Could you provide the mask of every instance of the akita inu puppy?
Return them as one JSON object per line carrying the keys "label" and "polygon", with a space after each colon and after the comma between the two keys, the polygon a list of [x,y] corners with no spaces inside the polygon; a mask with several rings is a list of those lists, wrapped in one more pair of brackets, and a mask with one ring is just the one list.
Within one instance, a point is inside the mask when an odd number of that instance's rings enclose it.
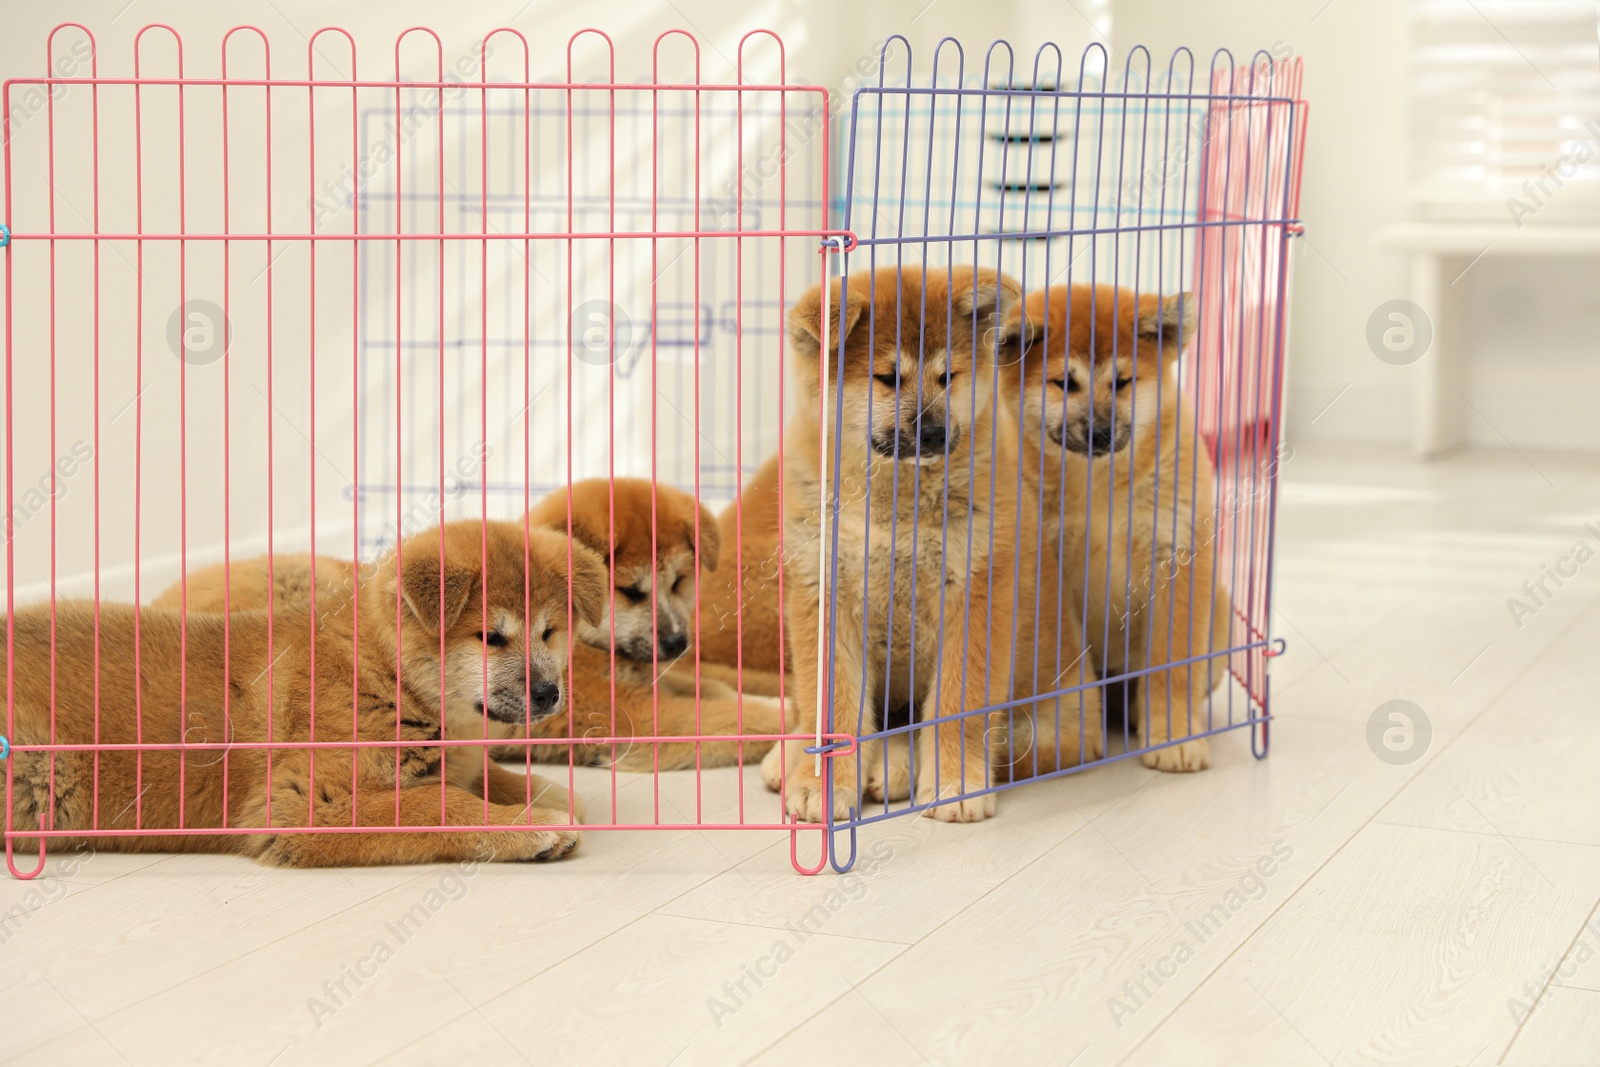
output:
{"label": "akita inu puppy", "polygon": [[[833,699],[835,729],[865,734],[877,729],[878,709],[910,707],[928,726],[916,728],[915,796],[930,817],[973,822],[995,812],[992,767],[1009,778],[1099,757],[1099,695],[1082,689],[1084,707],[1058,723],[1052,701],[1003,709],[1013,700],[1094,680],[1075,628],[1054,629],[1054,608],[1040,611],[1039,590],[1059,588],[1051,553],[1038,551],[1037,504],[1018,497],[1016,423],[996,401],[997,365],[1011,358],[1029,326],[1013,312],[1023,295],[1016,280],[986,268],[945,271],[887,268],[832,283],[827,304],[829,351],[823,354],[822,289],[813,287],[791,310],[788,330],[803,398],[785,437],[785,606],[800,733],[813,731],[822,699]],[[805,821],[844,817],[875,789],[893,794],[896,772],[861,792],[858,765],[872,772],[887,761],[873,742],[856,758],[834,758],[832,798],[801,745],[789,745],[786,769],[770,753],[764,769],[769,786],[786,770],[788,809]],[[831,614],[831,668],[818,695],[819,613]],[[828,360],[826,400],[821,396],[823,358]],[[824,476],[829,502],[818,504]],[[820,417],[828,419],[825,451]]]}
{"label": "akita inu puppy", "polygon": [[[90,845],[117,851],[183,851],[245,854],[281,866],[317,866],[560,858],[580,841],[569,814],[565,792],[509,774],[520,786],[509,804],[441,781],[442,748],[444,702],[478,700],[494,720],[520,720],[559,712],[569,587],[579,616],[598,618],[605,575],[597,560],[568,582],[566,539],[540,531],[527,564],[521,527],[463,522],[411,537],[379,562],[373,577],[320,596],[314,616],[307,599],[252,611],[227,614],[169,609],[68,601],[57,604],[55,626],[44,605],[17,611],[12,626],[17,743],[87,746],[63,753],[13,752],[13,826],[50,831],[49,848]],[[441,825],[502,827],[493,831],[300,833],[302,827],[431,827]],[[83,838],[81,830],[139,828],[171,831],[157,836]],[[297,743],[400,741],[399,746],[295,748]],[[117,747],[137,743],[172,747],[140,753]],[[225,828],[259,831],[239,834],[185,832]],[[477,683],[475,696],[461,682],[469,672]]]}
{"label": "akita inu puppy", "polygon": [[1167,745],[1142,755],[1144,765],[1166,771],[1194,771],[1209,766],[1209,745],[1205,738],[1169,743],[1210,729],[1209,693],[1226,678],[1232,614],[1229,592],[1214,569],[1217,498],[1213,466],[1200,438],[1191,398],[1182,394],[1174,365],[1193,331],[1197,304],[1191,293],[1162,296],[1082,283],[1029,294],[1024,306],[1034,345],[1005,376],[1005,404],[1020,420],[1024,429],[1023,469],[1041,488],[1046,535],[1060,538],[1065,570],[1075,584],[1070,606],[1080,614],[1093,655],[1107,676],[1178,663],[1173,669],[1140,675],[1131,712],[1140,726],[1143,745]]}
{"label": "akita inu puppy", "polygon": [[[499,660],[514,663],[512,641],[503,627],[485,625],[444,660],[441,679],[437,658],[428,666],[437,676],[425,695],[442,706],[445,738],[499,740],[528,735],[532,722],[549,720],[565,707],[560,679],[565,673],[566,614],[562,615],[550,648],[529,646],[529,660],[538,660],[546,680],[533,682],[525,695],[514,692],[520,676],[510,678],[510,684],[490,683],[490,667]],[[383,567],[387,557],[367,564],[304,554],[261,557],[196,569],[155,599],[154,606],[178,608],[186,594],[190,612],[255,611],[269,608],[277,610],[311,605],[314,585],[317,614],[322,616],[325,605],[336,609],[359,585],[392,580]],[[500,803],[515,803],[529,794],[545,807],[570,806],[577,820],[583,817],[583,803],[555,784],[536,776],[531,779],[497,766],[486,748],[453,746],[445,753],[444,772],[451,783]],[[586,611],[597,608],[605,588],[604,566],[592,552],[579,545],[573,555],[575,625],[581,625]],[[523,533],[515,523],[475,523],[495,555],[522,550]],[[531,561],[566,570],[566,541],[529,534],[527,548]],[[455,532],[459,524],[446,524],[444,546],[447,573],[456,555],[464,565],[480,550]],[[567,606],[564,597],[558,605],[529,600],[530,623]],[[495,714],[495,703],[514,709],[510,714]],[[420,534],[411,540],[420,546],[429,534]],[[515,711],[526,703],[528,715]],[[406,670],[422,669],[408,662]],[[433,533],[437,555],[438,530]]]}
{"label": "akita inu puppy", "polygon": [[[693,645],[700,572],[716,572],[722,555],[719,526],[709,511],[682,490],[637,478],[583,480],[551,492],[527,514],[529,526],[568,533],[610,567],[610,587],[598,619],[575,627],[578,642],[572,650],[571,715],[547,719],[537,729],[536,736],[576,738],[772,734],[782,732],[783,714],[777,698],[734,689],[735,670],[701,661],[698,681]],[[632,771],[730,765],[766,754],[771,740],[578,745],[577,760]],[[566,761],[568,746],[530,745],[534,759]],[[755,684],[762,673],[752,670],[742,674],[745,685]]]}

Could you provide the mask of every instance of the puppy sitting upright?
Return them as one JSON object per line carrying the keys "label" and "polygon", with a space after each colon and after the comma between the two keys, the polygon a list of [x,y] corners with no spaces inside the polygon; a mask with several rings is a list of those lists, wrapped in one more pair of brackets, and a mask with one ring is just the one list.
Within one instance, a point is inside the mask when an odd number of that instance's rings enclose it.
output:
{"label": "puppy sitting upright", "polygon": [[[557,715],[538,726],[536,736],[577,738],[773,734],[782,732],[782,707],[775,697],[739,692],[729,684],[734,671],[704,663],[697,681],[693,644],[699,572],[716,570],[721,553],[718,524],[709,511],[681,490],[641,479],[619,478],[576,481],[568,489],[557,489],[536,504],[525,519],[530,527],[569,533],[575,546],[594,553],[610,568],[610,588],[597,619],[577,624],[571,671],[572,719]],[[636,771],[730,765],[765,754],[772,741],[687,742],[578,744],[577,761]],[[565,762],[566,745],[533,745],[532,759]],[[506,749],[499,755],[521,759],[521,753]]]}
{"label": "puppy sitting upright", "polygon": [[[822,288],[805,293],[789,314],[789,332],[803,398],[785,436],[785,606],[800,732],[812,732],[822,702],[833,700],[835,729],[864,734],[877,730],[878,709],[912,707],[921,719],[941,722],[916,730],[915,796],[928,815],[946,821],[974,821],[994,813],[991,767],[1016,776],[1079,761],[1079,731],[1040,719],[1036,730],[1026,705],[1013,712],[980,713],[1034,692],[1033,662],[1088,670],[1074,631],[1041,630],[1046,649],[1035,657],[1036,587],[1055,584],[1053,570],[1041,581],[1034,572],[1047,553],[1018,557],[1038,542],[1034,507],[1020,506],[1016,495],[1017,429],[1008,412],[994,403],[996,361],[1008,359],[1028,325],[1010,313],[1022,299],[1019,283],[990,269],[959,268],[951,272],[885,268],[832,284],[827,303],[829,350],[823,353]],[[886,762],[876,742],[863,745],[860,759],[834,758],[832,798],[802,745],[787,745],[787,807],[799,819],[843,818],[868,794],[893,795],[895,772],[860,791],[858,764],[871,770]],[[824,608],[831,670],[818,692],[819,614]],[[774,756],[768,755],[767,782],[776,786]],[[828,362],[826,399],[821,394],[823,358]],[[823,477],[828,486],[826,503],[818,505]],[[824,449],[819,409],[828,422]],[[1047,674],[1040,688],[1059,688]]]}
{"label": "puppy sitting upright", "polygon": [[1093,284],[1056,287],[1029,295],[1025,305],[1034,345],[1005,377],[1006,405],[1019,414],[1026,436],[1022,457],[1024,473],[1042,487],[1046,533],[1058,537],[1075,589],[1069,608],[1086,614],[1084,625],[1093,653],[1107,674],[1134,672],[1177,662],[1177,667],[1140,676],[1131,712],[1140,724],[1144,745],[1169,745],[1142,755],[1144,765],[1166,771],[1194,771],[1209,766],[1209,744],[1204,738],[1168,743],[1209,729],[1208,693],[1227,676],[1226,660],[1217,658],[1230,644],[1231,605],[1228,590],[1214,570],[1216,491],[1212,463],[1200,441],[1191,399],[1181,393],[1174,365],[1193,331],[1197,301],[1189,292],[1166,297]]}

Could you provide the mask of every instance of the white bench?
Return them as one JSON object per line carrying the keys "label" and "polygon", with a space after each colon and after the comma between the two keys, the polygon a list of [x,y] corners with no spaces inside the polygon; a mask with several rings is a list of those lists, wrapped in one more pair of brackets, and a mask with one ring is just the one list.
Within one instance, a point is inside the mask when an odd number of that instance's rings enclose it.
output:
{"label": "white bench", "polygon": [[1433,331],[1432,346],[1416,365],[1420,377],[1415,397],[1413,448],[1423,458],[1436,458],[1460,446],[1464,441],[1466,400],[1454,385],[1461,380],[1460,353],[1449,324],[1452,286],[1472,263],[1483,256],[1600,256],[1600,226],[1529,222],[1520,228],[1507,223],[1424,222],[1392,225],[1378,231],[1379,246],[1411,255],[1412,300],[1429,314]]}

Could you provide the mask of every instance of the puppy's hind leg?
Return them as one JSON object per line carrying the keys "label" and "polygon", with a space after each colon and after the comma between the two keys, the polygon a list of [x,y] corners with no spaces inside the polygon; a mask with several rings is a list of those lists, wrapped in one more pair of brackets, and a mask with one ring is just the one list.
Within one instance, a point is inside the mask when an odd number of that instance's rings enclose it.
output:
{"label": "puppy's hind leg", "polygon": [[[652,695],[648,691],[628,693],[628,703],[642,705],[628,709],[636,734],[678,737],[765,735],[783,733],[783,706],[774,698],[749,695],[722,696],[710,699],[661,694],[655,708],[651,707]],[[620,770],[647,773],[657,769],[668,770],[741,765],[762,758],[775,745],[769,738],[744,741],[730,740],[638,743],[619,753],[614,765]],[[625,698],[619,691],[619,704]]]}
{"label": "puppy's hind leg", "polygon": [[888,737],[876,745],[863,746],[863,795],[865,799],[881,803],[910,799],[912,789],[911,738],[907,733]]}
{"label": "puppy's hind leg", "polygon": [[1229,647],[1232,613],[1227,589],[1219,582],[1213,583],[1209,555],[1198,552],[1190,565],[1179,567],[1171,579],[1157,582],[1144,623],[1149,666],[1193,659],[1197,661],[1143,676],[1138,685],[1141,738],[1145,746],[1166,745],[1140,756],[1145,766],[1168,772],[1191,772],[1208,768],[1211,759],[1209,739],[1203,737],[1172,744],[1166,743],[1211,729],[1210,693],[1217,681],[1227,679],[1226,655],[1212,655]]}
{"label": "puppy's hind leg", "polygon": [[1047,656],[1065,665],[1057,668],[1055,661],[1045,666],[1045,675],[1035,686],[1044,695],[1033,706],[1021,705],[1013,712],[1002,712],[997,716],[1009,728],[999,732],[1002,742],[995,747],[997,772],[1011,781],[1053,773],[1104,757],[1103,692],[1075,619],[1062,616],[1058,652],[1049,648],[1040,651],[1041,660]]}
{"label": "puppy's hind leg", "polygon": [[[1010,622],[1013,610],[1009,602],[997,603],[991,614],[988,591],[974,585],[963,595],[948,597],[943,624],[946,635],[963,633],[963,615],[972,620],[968,640],[945,640],[937,684],[937,699],[924,701],[945,722],[919,728],[916,800],[926,816],[948,822],[975,822],[992,816],[996,809],[995,794],[983,791],[990,785],[989,746],[997,716],[975,710],[1006,702],[1010,689],[1009,666],[1011,658]],[[979,636],[982,621],[987,620],[988,641]],[[994,585],[1002,585],[997,571]]]}

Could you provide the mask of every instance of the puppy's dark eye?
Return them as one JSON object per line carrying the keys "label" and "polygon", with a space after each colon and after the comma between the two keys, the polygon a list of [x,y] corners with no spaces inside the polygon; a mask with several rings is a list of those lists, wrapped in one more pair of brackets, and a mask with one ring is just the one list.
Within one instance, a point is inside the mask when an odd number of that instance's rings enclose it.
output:
{"label": "puppy's dark eye", "polygon": [[889,388],[893,389],[897,388],[898,382],[898,377],[896,373],[880,374],[873,376],[877,381]]}
{"label": "puppy's dark eye", "polygon": [[951,384],[957,375],[957,372],[947,371],[939,377],[939,385],[944,388],[949,388]]}
{"label": "puppy's dark eye", "polygon": [[684,578],[680,575],[673,583],[670,590],[674,594],[678,593],[684,582]]}
{"label": "puppy's dark eye", "polygon": [[1049,381],[1049,384],[1068,393],[1074,393],[1079,391],[1080,387],[1076,381],[1070,377],[1063,379],[1057,379]]}
{"label": "puppy's dark eye", "polygon": [[507,644],[507,638],[502,634],[498,632],[491,632],[485,633],[481,632],[476,635],[483,643],[491,647],[501,647]]}
{"label": "puppy's dark eye", "polygon": [[1131,377],[1118,377],[1114,383],[1114,388],[1119,391],[1132,384],[1133,380]]}
{"label": "puppy's dark eye", "polygon": [[542,635],[541,640],[547,644],[555,633],[555,628],[552,626],[547,626]]}
{"label": "puppy's dark eye", "polygon": [[632,603],[641,603],[647,599],[648,593],[632,587],[617,587],[618,592],[622,593],[625,599]]}

